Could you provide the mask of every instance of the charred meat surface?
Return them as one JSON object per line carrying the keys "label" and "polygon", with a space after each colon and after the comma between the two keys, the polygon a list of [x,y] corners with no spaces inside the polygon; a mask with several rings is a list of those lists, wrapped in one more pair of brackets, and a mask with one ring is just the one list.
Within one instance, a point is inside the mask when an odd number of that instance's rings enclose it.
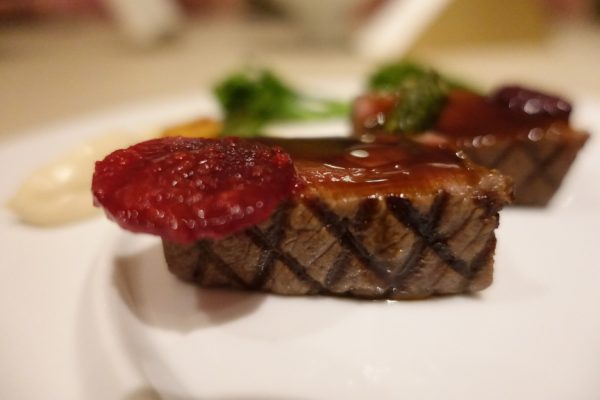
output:
{"label": "charred meat surface", "polygon": [[494,232],[499,222],[498,211],[511,200],[511,185],[501,174],[477,166],[446,149],[395,138],[392,143],[366,143],[351,139],[334,139],[262,140],[283,147],[291,156],[302,184],[294,196],[280,205],[268,220],[219,240],[204,239],[188,245],[162,240],[169,269],[179,278],[202,286],[258,290],[286,295],[322,294],[377,299],[414,299],[440,294],[475,292],[488,287],[492,283],[493,259],[496,241]]}
{"label": "charred meat surface", "polygon": [[[473,161],[480,165],[498,170],[513,179],[515,187],[515,205],[544,206],[549,202],[558,189],[580,150],[590,135],[572,128],[569,123],[571,107],[564,99],[513,86],[499,89],[488,98],[468,91],[455,90],[450,93],[437,120],[428,133],[434,132],[439,139],[462,150]],[[386,127],[386,122],[401,99],[389,93],[374,93],[359,97],[354,103],[353,114],[354,131],[356,135],[380,131]],[[420,135],[414,136],[418,141]]]}

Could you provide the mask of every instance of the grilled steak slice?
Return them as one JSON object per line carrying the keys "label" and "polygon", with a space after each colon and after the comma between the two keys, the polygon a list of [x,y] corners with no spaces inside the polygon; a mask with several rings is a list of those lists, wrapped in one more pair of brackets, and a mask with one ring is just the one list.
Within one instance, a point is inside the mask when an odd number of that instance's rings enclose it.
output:
{"label": "grilled steak slice", "polygon": [[181,244],[162,240],[169,269],[182,279],[202,286],[260,290],[286,295],[324,294],[370,298],[411,299],[434,295],[480,291],[491,284],[496,240],[494,231],[498,224],[498,212],[510,199],[510,185],[501,174],[474,165],[448,150],[398,139],[392,144],[369,144],[343,139],[272,140],[290,153],[304,186],[293,199],[279,207],[267,221],[219,240],[203,240],[190,244]]}
{"label": "grilled steak slice", "polygon": [[[473,161],[483,166],[496,169],[512,178],[515,186],[515,205],[544,206],[551,200],[579,152],[589,137],[587,133],[574,130],[569,124],[570,105],[562,100],[522,89],[508,87],[489,99],[470,92],[452,91],[433,129],[440,139],[461,149]],[[356,135],[382,130],[398,100],[393,94],[369,94],[355,100],[353,121]],[[514,95],[510,99],[505,95]]]}

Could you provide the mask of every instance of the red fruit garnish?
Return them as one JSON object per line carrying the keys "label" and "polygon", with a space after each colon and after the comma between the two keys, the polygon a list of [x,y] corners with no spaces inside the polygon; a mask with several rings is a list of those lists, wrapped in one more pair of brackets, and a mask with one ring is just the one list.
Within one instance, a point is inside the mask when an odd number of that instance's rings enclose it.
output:
{"label": "red fruit garnish", "polygon": [[518,86],[505,86],[496,90],[489,98],[494,102],[504,106],[512,110],[532,115],[552,116],[553,117],[568,119],[572,110],[571,104],[566,100],[557,96]]}
{"label": "red fruit garnish", "polygon": [[289,155],[279,148],[236,138],[212,139],[170,137],[143,142],[122,150],[117,150],[96,164],[92,185],[95,205],[103,207],[108,216],[126,230],[155,234],[174,242],[186,243],[205,238],[220,238],[266,220],[279,203],[292,195],[296,181],[295,169]]}

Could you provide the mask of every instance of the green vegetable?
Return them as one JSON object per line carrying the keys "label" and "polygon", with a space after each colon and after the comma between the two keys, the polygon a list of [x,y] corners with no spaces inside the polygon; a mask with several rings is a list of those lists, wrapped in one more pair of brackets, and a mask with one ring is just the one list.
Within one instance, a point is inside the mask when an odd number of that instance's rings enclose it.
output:
{"label": "green vegetable", "polygon": [[[266,125],[273,122],[283,122],[317,120],[338,117],[348,117],[351,105],[345,102],[312,98],[301,93],[287,84],[269,70],[246,70],[229,75],[214,88],[214,92],[221,106],[224,116],[224,129],[221,135],[250,136],[261,135]],[[384,128],[391,132],[413,133],[425,130],[434,124],[445,102],[450,89],[468,89],[457,81],[440,75],[432,70],[414,62],[403,61],[384,66],[371,75],[368,84],[370,90],[396,92],[399,98],[398,106],[389,118]]]}
{"label": "green vegetable", "polygon": [[423,66],[409,61],[408,61],[385,65],[380,68],[369,77],[368,84],[369,89],[381,91],[392,91],[399,87],[401,83],[408,79],[418,79],[425,75],[427,71]]}
{"label": "green vegetable", "polygon": [[450,89],[447,83],[442,80],[435,72],[427,72],[426,74],[405,79],[396,89],[397,94],[399,98],[398,104],[386,121],[384,129],[390,132],[397,133],[416,133],[424,131],[434,125],[446,101]]}
{"label": "green vegetable", "polygon": [[375,91],[394,92],[398,97],[397,106],[389,117],[384,127],[387,131],[395,133],[416,133],[424,131],[434,125],[445,103],[450,91],[455,89],[470,90],[467,86],[453,79],[441,75],[433,70],[413,62],[407,60],[383,66],[370,76],[368,83],[368,88]]}
{"label": "green vegetable", "polygon": [[[432,73],[437,73],[432,69],[418,63],[410,61],[400,61],[395,63],[384,65],[374,72],[368,79],[368,86],[370,90],[385,91],[392,91],[399,87],[404,81],[424,78]],[[438,75],[440,80],[444,82],[450,89],[458,89],[474,91],[473,89],[458,80],[446,76]]]}
{"label": "green vegetable", "polygon": [[222,108],[224,115],[224,130],[222,135],[250,136],[256,136],[261,134],[264,127],[269,123],[279,121],[304,121],[347,116],[349,112],[349,107],[348,103],[311,98],[296,91],[271,72],[266,70],[259,71],[243,71],[230,75],[215,87],[214,92]]}

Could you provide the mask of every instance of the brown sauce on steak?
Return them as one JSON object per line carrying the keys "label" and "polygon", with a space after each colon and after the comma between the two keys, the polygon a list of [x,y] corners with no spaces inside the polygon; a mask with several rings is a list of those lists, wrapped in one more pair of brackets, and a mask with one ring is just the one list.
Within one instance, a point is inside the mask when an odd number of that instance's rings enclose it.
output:
{"label": "brown sauce on steak", "polygon": [[370,140],[344,139],[267,139],[263,141],[281,146],[290,154],[300,177],[308,187],[331,192],[337,195],[346,195],[367,196],[371,197],[434,192],[440,185],[476,184],[481,176],[481,171],[452,151],[442,146],[421,144],[403,138],[386,135],[387,136],[372,136]]}

